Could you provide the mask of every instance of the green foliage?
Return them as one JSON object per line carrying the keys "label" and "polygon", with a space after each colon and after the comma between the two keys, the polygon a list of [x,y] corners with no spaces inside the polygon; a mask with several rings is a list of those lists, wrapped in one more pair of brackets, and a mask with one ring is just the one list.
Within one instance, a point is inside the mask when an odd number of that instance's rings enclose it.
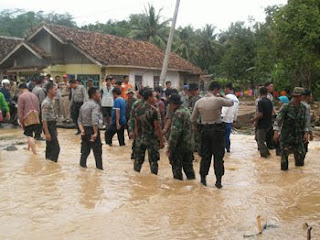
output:
{"label": "green foliage", "polygon": [[209,73],[213,73],[215,69],[219,63],[221,48],[220,44],[217,40],[217,35],[215,32],[215,27],[211,25],[207,24],[203,29],[195,31],[197,32],[198,38],[197,36],[198,51],[196,55],[195,63],[206,72]]}
{"label": "green foliage", "polygon": [[224,53],[220,63],[221,73],[228,78],[234,80],[241,80],[245,83],[248,83],[252,85],[254,80],[253,75],[255,67],[254,63],[255,55],[255,38],[253,33],[250,28],[245,26],[243,22],[239,22],[232,24],[224,34],[220,40],[221,43],[224,47]]}
{"label": "green foliage", "polygon": [[[242,22],[232,23],[228,29],[219,33],[214,26],[208,24],[200,29],[195,29],[191,26],[179,27],[175,32],[173,47],[173,51],[201,68],[204,73],[212,74],[214,78],[224,83],[230,81],[240,88],[253,87],[267,81],[273,81],[277,90],[291,89],[299,85],[311,88],[316,92],[320,92],[320,0],[288,0],[288,4],[283,6],[270,6],[265,9],[266,18],[264,23],[250,21],[250,28]],[[131,14],[127,20],[115,21],[109,20],[105,23],[88,24],[80,28],[87,30],[148,41],[163,49],[165,48],[170,28],[170,20],[162,19],[161,10],[156,10],[153,5],[148,5],[141,14]],[[64,14],[36,12],[26,12],[20,9],[4,10],[0,12],[0,35],[23,37],[43,21],[74,27],[78,27],[69,13]]]}
{"label": "green foliage", "polygon": [[148,9],[146,7],[144,13],[140,14],[135,14],[131,15],[129,21],[131,28],[129,35],[130,37],[141,40],[148,41],[154,44],[159,46],[160,48],[165,49],[169,30],[168,23],[169,25],[170,20],[161,21],[161,8],[157,13],[153,5],[148,5]]}
{"label": "green foliage", "polygon": [[117,36],[126,37],[129,35],[130,31],[130,25],[126,20],[120,21],[118,21],[108,20],[106,24],[100,23],[98,22],[94,24],[89,24],[82,27],[80,28],[82,29],[94,32],[98,32],[106,34],[116,35]]}
{"label": "green foliage", "polygon": [[71,27],[76,27],[76,23],[74,21],[72,16],[68,13],[63,14],[59,14],[52,12],[46,14],[42,11],[34,12],[32,11],[26,12],[20,9],[9,10],[8,9],[0,11],[0,35],[21,37],[25,37],[29,33],[31,32],[43,21]]}
{"label": "green foliage", "polygon": [[173,47],[176,53],[188,60],[194,62],[196,61],[196,56],[199,50],[197,44],[197,35],[194,30],[192,26],[189,26],[185,27],[181,27],[176,30],[175,37],[174,45]]}
{"label": "green foliage", "polygon": [[319,0],[289,0],[287,5],[279,10],[274,16],[274,28],[277,35],[276,38],[276,43],[278,60],[282,65],[290,78],[292,84],[301,86],[310,87],[312,84],[313,75],[319,73],[319,65],[316,64],[319,62],[320,32],[320,23]]}

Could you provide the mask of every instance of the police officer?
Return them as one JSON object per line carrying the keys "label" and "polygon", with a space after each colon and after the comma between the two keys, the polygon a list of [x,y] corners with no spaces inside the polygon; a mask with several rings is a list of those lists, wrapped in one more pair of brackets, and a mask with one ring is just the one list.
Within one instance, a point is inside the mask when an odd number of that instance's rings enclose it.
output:
{"label": "police officer", "polygon": [[296,166],[304,166],[304,161],[306,153],[304,144],[308,142],[308,137],[309,131],[307,123],[307,110],[305,106],[301,103],[302,97],[305,91],[302,87],[296,87],[293,91],[293,99],[288,103],[283,105],[278,114],[274,126],[274,141],[278,142],[280,139],[281,157],[281,170],[285,171],[288,170],[288,158],[289,154],[293,152]]}
{"label": "police officer", "polygon": [[180,96],[177,94],[172,94],[170,97],[170,104],[174,112],[172,120],[171,125],[170,133],[168,141],[168,147],[167,154],[169,158],[170,162],[172,166],[173,177],[176,179],[183,180],[182,168],[183,169],[188,179],[195,179],[195,175],[193,167],[193,156],[192,147],[193,143],[192,128],[190,118],[190,113],[188,109],[182,106],[182,102]]}
{"label": "police officer", "polygon": [[63,76],[63,81],[64,82],[60,83],[62,106],[63,110],[63,114],[64,120],[62,121],[69,123],[70,121],[70,98],[69,100],[70,92],[71,92],[68,80],[69,80],[68,75],[66,74],[64,75]]}
{"label": "police officer", "polygon": [[100,137],[99,126],[98,128],[99,123],[100,109],[99,103],[100,99],[99,89],[93,87],[88,90],[89,100],[81,106],[78,121],[79,128],[81,132],[81,136],[82,140],[81,145],[81,151],[80,166],[86,169],[87,165],[86,162],[92,148],[94,155],[97,168],[103,170],[102,161],[102,145]]}
{"label": "police officer", "polygon": [[156,100],[156,93],[148,88],[143,91],[143,97],[145,102],[135,110],[135,137],[139,139],[135,144],[135,152],[134,171],[140,172],[145,159],[145,152],[147,149],[149,160],[151,173],[158,175],[158,161],[160,160],[159,149],[164,148],[164,139],[162,135],[159,118],[160,114],[158,110],[155,106]]}
{"label": "police officer", "polygon": [[[45,92],[43,89],[43,78],[40,76],[39,75],[36,79],[36,86],[33,88],[32,93],[36,95],[38,98],[40,106],[40,110],[41,112],[41,107],[42,103],[46,97]],[[44,141],[45,139],[42,138],[41,135],[43,129],[42,122],[43,121],[40,121],[40,124],[39,124],[37,129],[35,133],[35,139],[40,141]],[[41,114],[40,116],[39,115],[40,119],[41,120]]]}
{"label": "police officer", "polygon": [[76,125],[78,130],[77,131],[75,134],[78,135],[80,134],[80,130],[78,125],[77,122],[79,115],[79,113],[80,109],[84,102],[86,102],[88,99],[87,93],[85,88],[83,85],[79,85],[76,81],[76,80],[73,79],[69,81],[70,88],[72,89],[71,103],[72,115],[74,124]]}
{"label": "police officer", "polygon": [[57,163],[60,150],[60,148],[57,136],[56,120],[56,116],[54,104],[54,98],[56,94],[57,89],[53,83],[47,83],[46,88],[47,96],[42,103],[41,107],[43,128],[45,133],[46,143],[46,159],[51,160]]}
{"label": "police officer", "polygon": [[225,140],[224,142],[225,127],[221,119],[221,113],[222,107],[227,106],[225,107],[233,106],[233,101],[224,97],[220,92],[220,84],[216,82],[212,82],[209,86],[207,94],[202,98],[196,102],[193,113],[192,114],[191,121],[193,124],[195,131],[197,127],[197,121],[200,115],[202,127],[201,132],[201,144],[202,142],[200,170],[201,183],[206,186],[206,177],[208,174],[211,163],[212,156],[214,156],[214,167],[216,178],[216,182],[215,186],[218,188],[222,188],[221,181],[222,177],[224,174],[224,163],[223,159],[225,152]]}

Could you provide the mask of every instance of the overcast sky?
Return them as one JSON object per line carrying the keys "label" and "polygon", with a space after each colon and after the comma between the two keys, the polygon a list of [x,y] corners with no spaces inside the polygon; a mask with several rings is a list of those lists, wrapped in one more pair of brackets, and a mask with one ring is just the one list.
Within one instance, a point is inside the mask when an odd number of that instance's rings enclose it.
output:
{"label": "overcast sky", "polygon": [[[70,12],[79,26],[90,23],[94,23],[98,21],[104,23],[109,19],[118,20],[127,19],[130,14],[142,12],[149,3],[153,4],[157,9],[163,8],[162,14],[164,18],[171,18],[173,13],[176,0],[86,0],[56,0],[52,1],[40,0],[0,0],[0,9],[17,8],[36,11],[42,10],[46,12],[54,11],[58,13]],[[288,0],[181,0],[177,25],[180,26],[185,26],[190,24],[199,29],[206,24],[211,24],[222,30],[227,28],[231,22],[248,20],[248,16],[252,16],[257,21],[263,21],[265,16],[264,13],[264,8],[271,5],[286,4]]]}

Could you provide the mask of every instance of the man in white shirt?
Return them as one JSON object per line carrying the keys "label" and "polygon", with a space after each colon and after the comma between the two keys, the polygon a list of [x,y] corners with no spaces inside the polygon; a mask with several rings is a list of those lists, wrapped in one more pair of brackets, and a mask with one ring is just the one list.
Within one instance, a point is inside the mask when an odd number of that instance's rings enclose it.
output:
{"label": "man in white shirt", "polygon": [[225,87],[225,90],[226,98],[231,99],[234,103],[234,105],[230,107],[223,107],[222,110],[222,121],[227,124],[226,125],[225,138],[226,148],[227,152],[230,152],[230,145],[231,147],[230,139],[230,135],[232,130],[232,126],[233,122],[237,120],[237,117],[239,105],[239,101],[237,97],[235,95],[233,89],[232,83],[227,83]]}
{"label": "man in white shirt", "polygon": [[112,79],[114,79],[110,76],[107,76],[106,79],[106,84],[101,90],[101,103],[103,116],[104,124],[107,128],[111,125],[111,120],[112,110],[114,102],[112,90],[115,88],[112,85]]}

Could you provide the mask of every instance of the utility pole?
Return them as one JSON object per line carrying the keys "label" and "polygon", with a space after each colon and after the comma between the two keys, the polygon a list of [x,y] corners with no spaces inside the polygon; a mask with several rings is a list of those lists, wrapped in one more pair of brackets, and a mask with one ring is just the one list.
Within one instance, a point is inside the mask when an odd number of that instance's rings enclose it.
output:
{"label": "utility pole", "polygon": [[168,40],[165,53],[163,64],[160,77],[160,82],[163,87],[164,87],[167,74],[168,66],[170,58],[171,51],[173,39],[178,13],[179,8],[180,0],[176,0],[176,4],[173,18]]}

